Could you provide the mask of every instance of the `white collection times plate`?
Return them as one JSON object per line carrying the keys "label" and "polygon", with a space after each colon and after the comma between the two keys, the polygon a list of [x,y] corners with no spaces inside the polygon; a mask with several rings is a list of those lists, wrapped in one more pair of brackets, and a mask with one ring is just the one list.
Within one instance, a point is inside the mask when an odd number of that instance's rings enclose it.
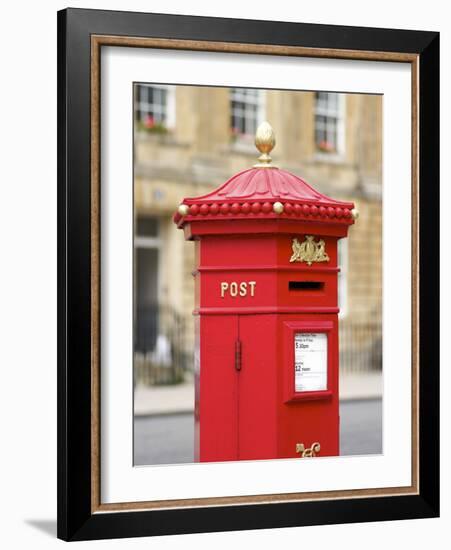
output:
{"label": "white collection times plate", "polygon": [[295,392],[316,391],[327,390],[327,358],[328,342],[326,333],[296,333],[294,338],[295,356]]}

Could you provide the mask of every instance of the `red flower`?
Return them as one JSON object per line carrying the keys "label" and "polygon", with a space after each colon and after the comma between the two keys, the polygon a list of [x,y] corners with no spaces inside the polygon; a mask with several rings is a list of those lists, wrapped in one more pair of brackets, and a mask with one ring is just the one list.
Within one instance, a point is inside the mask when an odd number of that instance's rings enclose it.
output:
{"label": "red flower", "polygon": [[322,141],[318,143],[318,148],[324,151],[330,152],[334,150],[334,149],[333,145],[329,142],[325,140]]}
{"label": "red flower", "polygon": [[155,126],[155,122],[153,116],[149,115],[146,117],[145,124],[144,122],[145,127],[150,129],[154,127]]}

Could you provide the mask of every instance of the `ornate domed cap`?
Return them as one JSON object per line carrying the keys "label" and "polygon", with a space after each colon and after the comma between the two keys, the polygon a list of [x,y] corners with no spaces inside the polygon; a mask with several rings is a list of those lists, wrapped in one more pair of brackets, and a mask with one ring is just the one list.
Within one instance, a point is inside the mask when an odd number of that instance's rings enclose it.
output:
{"label": "ornate domed cap", "polygon": [[265,218],[298,218],[351,225],[357,216],[353,203],[335,200],[320,193],[299,177],[272,164],[272,160],[269,154],[275,146],[274,132],[269,123],[263,122],[257,130],[255,141],[258,149],[261,153],[257,163],[251,168],[238,173],[233,176],[220,187],[205,195],[193,198],[184,198],[174,216],[174,221],[180,227],[192,220],[208,219]]}

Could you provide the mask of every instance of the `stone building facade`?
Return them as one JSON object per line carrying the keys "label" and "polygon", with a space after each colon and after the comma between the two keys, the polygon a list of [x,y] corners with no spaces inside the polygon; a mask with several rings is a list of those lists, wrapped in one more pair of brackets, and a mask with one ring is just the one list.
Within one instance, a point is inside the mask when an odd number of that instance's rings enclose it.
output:
{"label": "stone building facade", "polygon": [[136,84],[135,89],[134,183],[135,213],[135,348],[139,356],[152,356],[154,362],[174,361],[175,354],[183,353],[189,364],[193,343],[194,332],[192,314],[194,295],[192,271],[194,263],[194,244],[186,241],[171,219],[182,198],[201,195],[217,187],[237,172],[251,167],[256,161],[257,153],[253,142],[256,125],[267,119],[274,128],[277,143],[272,155],[275,164],[300,176],[322,193],[356,203],[361,216],[340,246],[339,301],[343,331],[342,350],[362,348],[364,354],[353,362],[380,366],[380,318],[382,289],[382,97],[374,95],[325,93],[186,86],[163,86]]}

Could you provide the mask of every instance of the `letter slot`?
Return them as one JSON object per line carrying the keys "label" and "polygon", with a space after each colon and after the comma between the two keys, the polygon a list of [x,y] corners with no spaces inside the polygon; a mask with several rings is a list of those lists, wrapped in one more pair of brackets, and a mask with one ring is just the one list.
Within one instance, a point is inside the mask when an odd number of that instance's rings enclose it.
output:
{"label": "letter slot", "polygon": [[324,291],[325,282],[316,281],[289,281],[288,285],[289,291]]}

